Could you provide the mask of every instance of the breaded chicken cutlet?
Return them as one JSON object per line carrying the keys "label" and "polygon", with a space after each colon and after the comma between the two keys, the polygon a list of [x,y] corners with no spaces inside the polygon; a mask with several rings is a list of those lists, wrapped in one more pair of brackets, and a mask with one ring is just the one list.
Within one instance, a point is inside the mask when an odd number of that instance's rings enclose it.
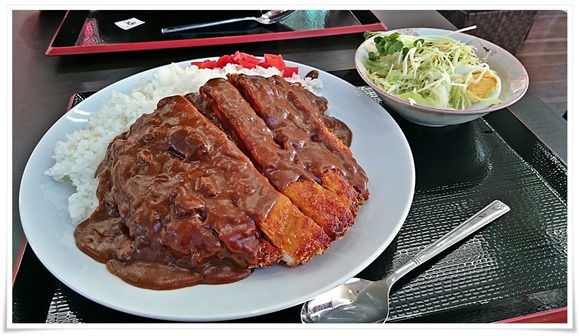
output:
{"label": "breaded chicken cutlet", "polygon": [[291,84],[277,75],[269,78],[239,74],[230,74],[227,79],[212,79],[200,88],[200,93],[185,96],[191,101],[205,114],[221,127],[251,160],[262,174],[267,177],[274,187],[288,197],[298,208],[322,227],[332,240],[342,237],[354,222],[361,206],[369,196],[366,174],[353,157],[350,150],[331,130],[326,127],[321,109],[327,107],[318,99],[313,99],[312,94],[300,85]]}
{"label": "breaded chicken cutlet", "polygon": [[143,115],[131,126],[130,130],[114,139],[109,146],[105,159],[98,169],[100,206],[90,218],[78,226],[75,232],[75,239],[80,249],[95,259],[106,264],[109,270],[127,282],[140,287],[156,289],[171,289],[202,283],[225,283],[239,280],[249,275],[252,268],[267,267],[280,262],[293,266],[304,263],[330,246],[331,239],[312,219],[305,215],[285,196],[277,191],[228,137],[181,95],[162,99],[154,113]]}
{"label": "breaded chicken cutlet", "polygon": [[353,156],[348,146],[327,126],[327,100],[308,91],[299,84],[291,84],[277,75],[269,78],[236,74],[224,79],[210,79],[197,93],[161,98],[154,113],[143,115],[124,133],[116,137],[109,145],[105,158],[97,170],[99,208],[75,229],[75,241],[80,250],[100,262],[105,263],[110,272],[132,285],[153,289],[172,289],[201,284],[214,284],[238,281],[250,275],[252,270],[281,263],[291,267],[306,263],[315,256],[323,253],[353,225],[360,208],[369,197],[368,178]]}

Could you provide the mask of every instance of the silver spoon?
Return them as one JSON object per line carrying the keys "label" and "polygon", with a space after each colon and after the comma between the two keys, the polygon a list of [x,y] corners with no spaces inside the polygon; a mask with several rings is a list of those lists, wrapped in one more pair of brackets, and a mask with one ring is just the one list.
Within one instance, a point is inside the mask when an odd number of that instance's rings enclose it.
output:
{"label": "silver spoon", "polygon": [[393,284],[418,266],[424,263],[446,249],[508,212],[510,208],[499,200],[495,200],[487,206],[441,238],[427,247],[416,255],[409,261],[397,269],[384,279],[377,281],[371,281],[357,278],[353,278],[333,289],[304,303],[301,312],[301,319],[303,323],[364,323],[383,322],[388,319],[389,311],[389,294]]}
{"label": "silver spoon", "polygon": [[222,24],[231,23],[242,21],[255,21],[261,24],[268,25],[273,24],[279,22],[283,20],[296,11],[294,10],[271,10],[258,17],[251,17],[253,16],[235,18],[218,21],[203,23],[185,25],[172,27],[162,28],[161,31],[164,34],[177,32],[194,29],[208,27]]}

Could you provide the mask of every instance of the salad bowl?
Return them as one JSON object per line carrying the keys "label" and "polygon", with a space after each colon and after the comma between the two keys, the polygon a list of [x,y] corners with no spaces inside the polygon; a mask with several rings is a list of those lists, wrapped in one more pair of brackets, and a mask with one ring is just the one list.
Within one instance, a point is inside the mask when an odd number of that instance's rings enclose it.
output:
{"label": "salad bowl", "polygon": [[[461,124],[477,119],[491,112],[503,109],[518,101],[527,91],[529,84],[529,77],[524,67],[514,56],[504,49],[490,42],[468,34],[448,30],[425,28],[407,28],[381,32],[377,32],[363,42],[357,49],[355,53],[355,66],[359,74],[365,81],[377,94],[389,109],[399,114],[404,118],[414,123],[425,126],[436,127]],[[447,106],[443,107],[428,106],[407,97],[402,98],[398,95],[387,91],[384,84],[377,82],[376,76],[372,75],[373,69],[368,65],[369,54],[377,53],[376,36],[388,37],[397,32],[402,37],[412,37],[426,41],[437,38],[450,39],[455,42],[473,47],[476,57],[499,77],[499,84],[496,88],[494,99],[488,104],[475,103],[465,107],[456,108]],[[440,71],[447,72],[457,67],[451,66]],[[385,68],[391,65],[385,64]]]}

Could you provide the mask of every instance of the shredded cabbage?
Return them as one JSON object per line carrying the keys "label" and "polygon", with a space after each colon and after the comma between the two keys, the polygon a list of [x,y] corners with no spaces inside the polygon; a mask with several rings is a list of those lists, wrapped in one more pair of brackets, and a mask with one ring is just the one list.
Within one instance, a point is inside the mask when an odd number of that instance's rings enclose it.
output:
{"label": "shredded cabbage", "polygon": [[499,103],[497,97],[485,97],[479,98],[466,89],[470,82],[478,82],[486,71],[491,71],[488,65],[476,55],[474,47],[445,36],[411,36],[396,33],[389,35],[373,35],[374,42],[364,63],[367,69],[368,75],[374,83],[388,92],[410,102],[438,108],[469,109],[476,102],[481,102],[489,105]]}

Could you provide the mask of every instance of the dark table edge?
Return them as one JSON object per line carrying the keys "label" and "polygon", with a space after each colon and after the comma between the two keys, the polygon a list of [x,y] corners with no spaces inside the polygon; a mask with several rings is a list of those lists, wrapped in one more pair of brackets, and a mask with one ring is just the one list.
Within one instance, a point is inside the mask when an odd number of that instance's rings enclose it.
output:
{"label": "dark table edge", "polygon": [[522,124],[528,128],[531,132],[551,150],[554,152],[563,163],[567,165],[567,129],[568,125],[567,120],[555,112],[533,93],[528,92],[521,100],[508,108],[513,115],[520,120]]}

